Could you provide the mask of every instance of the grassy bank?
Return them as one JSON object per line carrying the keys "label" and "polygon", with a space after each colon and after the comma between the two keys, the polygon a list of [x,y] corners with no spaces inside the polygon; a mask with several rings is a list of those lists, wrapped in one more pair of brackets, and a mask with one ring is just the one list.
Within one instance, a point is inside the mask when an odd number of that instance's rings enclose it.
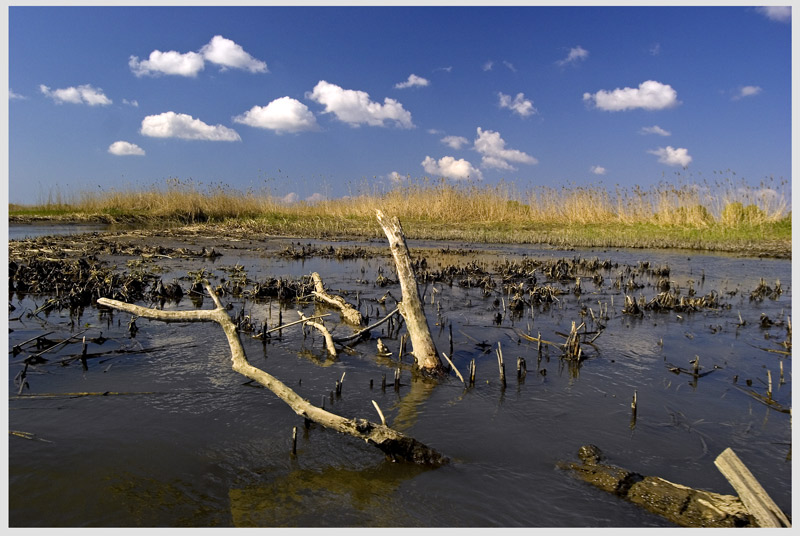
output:
{"label": "grassy bank", "polygon": [[287,203],[268,192],[242,191],[222,185],[203,186],[192,182],[172,179],[164,185],[138,189],[78,193],[69,197],[59,195],[35,206],[9,206],[10,221],[38,219],[138,223],[145,225],[210,224],[245,233],[262,233],[309,237],[381,237],[373,212],[377,208],[400,218],[409,237],[420,239],[450,239],[477,242],[547,243],[560,246],[654,247],[686,247],[696,249],[739,251],[764,249],[791,253],[791,217],[787,196],[772,185],[746,186],[728,180],[714,184],[658,185],[650,188],[610,189],[601,186],[550,188],[539,187],[522,193],[511,184],[488,185],[424,180],[403,182],[388,191],[364,190],[348,197],[323,201]]}

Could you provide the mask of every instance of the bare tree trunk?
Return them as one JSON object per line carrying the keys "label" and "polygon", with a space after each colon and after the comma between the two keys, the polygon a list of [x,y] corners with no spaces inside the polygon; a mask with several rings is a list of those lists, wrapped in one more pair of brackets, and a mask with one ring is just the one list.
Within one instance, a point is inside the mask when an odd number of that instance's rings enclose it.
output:
{"label": "bare tree trunk", "polygon": [[405,320],[417,366],[425,371],[437,374],[444,374],[444,368],[430,333],[419,294],[409,252],[401,225],[397,217],[388,219],[380,210],[376,210],[376,215],[389,241],[391,251],[395,262],[402,293],[402,300],[398,305],[401,314]]}
{"label": "bare tree trunk", "polygon": [[376,446],[393,459],[409,461],[420,464],[439,465],[447,463],[448,459],[439,453],[414,439],[384,425],[374,423],[364,419],[348,419],[332,413],[311,404],[275,377],[249,364],[237,333],[236,327],[210,285],[206,282],[205,287],[216,304],[216,308],[212,310],[178,311],[165,311],[147,308],[106,298],[97,299],[98,304],[125,311],[138,316],[165,321],[212,321],[216,322],[223,328],[230,347],[233,370],[259,383],[274,393],[291,407],[297,414],[328,428],[362,439]]}

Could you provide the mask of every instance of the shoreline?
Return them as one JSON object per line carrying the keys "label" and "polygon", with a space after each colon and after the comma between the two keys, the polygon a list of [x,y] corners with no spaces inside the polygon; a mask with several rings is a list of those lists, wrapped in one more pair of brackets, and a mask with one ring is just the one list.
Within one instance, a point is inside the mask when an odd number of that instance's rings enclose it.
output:
{"label": "shoreline", "polygon": [[[449,225],[410,221],[401,222],[410,241],[462,242],[478,245],[500,244],[542,246],[564,249],[579,248],[618,248],[664,250],[675,249],[712,254],[731,254],[744,257],[791,259],[791,239],[719,240],[680,236],[681,230],[670,232],[666,229],[659,237],[653,229],[648,235],[632,236],[633,231],[622,226],[615,229],[608,226],[593,235],[587,225],[579,229],[554,226],[547,228],[540,226],[501,228],[494,226],[480,227],[474,224],[457,223]],[[117,233],[142,236],[172,238],[206,236],[215,238],[254,239],[276,238],[294,240],[350,241],[383,239],[378,223],[353,221],[320,222],[312,229],[287,222],[271,224],[267,222],[254,220],[230,220],[220,223],[188,223],[160,221],[143,225],[142,221],[110,221],[105,217],[51,217],[9,216],[9,224],[80,224],[95,223],[121,226],[119,230],[92,231],[110,239]],[[60,235],[48,235],[52,240]]]}

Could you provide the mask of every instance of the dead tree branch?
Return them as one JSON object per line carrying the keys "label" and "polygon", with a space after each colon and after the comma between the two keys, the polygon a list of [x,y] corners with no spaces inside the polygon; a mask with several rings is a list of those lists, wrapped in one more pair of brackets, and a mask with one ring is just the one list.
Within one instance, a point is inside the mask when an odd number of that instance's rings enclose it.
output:
{"label": "dead tree branch", "polygon": [[391,318],[391,317],[399,312],[399,310],[397,307],[394,309],[382,319],[359,331],[349,336],[343,337],[337,337],[333,339],[335,343],[336,342],[341,343],[360,338],[364,334],[381,325]]}
{"label": "dead tree branch", "polygon": [[320,301],[340,310],[341,315],[343,320],[348,323],[355,326],[361,326],[363,322],[361,313],[344,299],[340,296],[332,296],[326,292],[320,275],[315,271],[311,276],[315,286],[314,296]]}
{"label": "dead tree branch", "polygon": [[233,370],[264,386],[286,403],[299,415],[330,429],[362,439],[378,448],[393,459],[404,460],[420,464],[441,465],[449,461],[446,457],[416,440],[384,425],[377,424],[364,419],[347,419],[313,405],[272,375],[249,364],[239,338],[236,327],[215,293],[209,284],[205,281],[204,286],[211,296],[216,306],[214,310],[174,311],[165,311],[147,308],[106,298],[99,298],[97,304],[131,313],[141,317],[170,322],[184,322],[213,321],[221,326],[229,343]]}
{"label": "dead tree branch", "polygon": [[326,344],[326,348],[330,356],[336,357],[337,353],[331,333],[322,323],[316,322],[308,318],[301,312],[297,310],[297,312],[301,319],[305,321],[305,325],[307,325],[317,329],[324,337]]}

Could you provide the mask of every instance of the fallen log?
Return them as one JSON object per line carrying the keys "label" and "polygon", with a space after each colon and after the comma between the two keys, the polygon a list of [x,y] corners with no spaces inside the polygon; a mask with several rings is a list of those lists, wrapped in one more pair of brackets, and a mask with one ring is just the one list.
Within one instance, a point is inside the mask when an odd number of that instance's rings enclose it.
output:
{"label": "fallen log", "polygon": [[417,366],[424,371],[438,375],[444,375],[444,367],[440,359],[429,329],[418,290],[409,252],[401,225],[397,217],[387,218],[380,210],[376,210],[376,216],[388,239],[391,251],[394,259],[402,293],[402,300],[398,304],[399,311],[406,323],[408,332],[412,343],[412,352]]}
{"label": "fallen log", "polygon": [[315,286],[313,294],[318,300],[331,306],[339,310],[344,321],[355,326],[361,326],[363,322],[361,313],[344,299],[340,296],[332,296],[326,292],[320,275],[315,271],[311,276]]}
{"label": "fallen log", "polygon": [[371,422],[365,419],[348,419],[327,411],[310,403],[278,379],[264,371],[253,366],[248,362],[234,323],[210,285],[204,281],[204,285],[216,305],[214,310],[175,311],[166,311],[147,308],[102,297],[96,301],[100,305],[121,310],[142,317],[169,322],[180,321],[184,322],[213,321],[221,326],[227,338],[231,352],[231,358],[233,370],[262,385],[271,391],[288,405],[300,416],[330,429],[362,439],[380,449],[393,460],[409,461],[418,464],[437,466],[448,463],[449,459],[433,449],[412,438],[384,425]]}
{"label": "fallen log", "polygon": [[746,507],[739,497],[695,489],[673,483],[658,477],[646,476],[614,466],[601,463],[604,454],[595,445],[587,445],[580,448],[578,455],[582,463],[558,463],[559,468],[570,470],[577,476],[588,483],[640,506],[653,513],[661,516],[678,525],[686,527],[758,527],[759,523]]}

